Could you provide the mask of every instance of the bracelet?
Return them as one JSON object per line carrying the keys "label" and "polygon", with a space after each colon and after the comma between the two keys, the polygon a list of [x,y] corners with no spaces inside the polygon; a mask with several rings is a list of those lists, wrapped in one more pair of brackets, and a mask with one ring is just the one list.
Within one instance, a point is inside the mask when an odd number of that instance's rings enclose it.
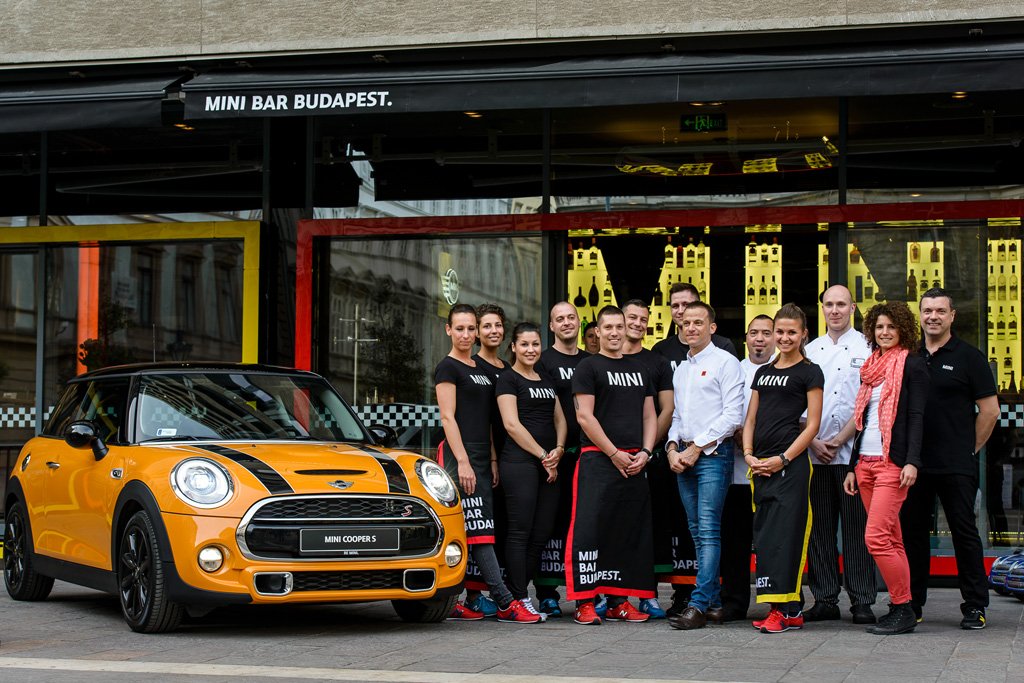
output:
{"label": "bracelet", "polygon": [[646,454],[648,458],[651,458],[653,454],[652,453],[649,449],[645,448],[641,448],[638,452],[642,452]]}
{"label": "bracelet", "polygon": [[753,450],[744,450],[743,453],[743,457],[749,456],[753,456],[754,452]]}
{"label": "bracelet", "polygon": [[554,448],[565,450],[565,446],[562,444],[556,444],[556,447]]}

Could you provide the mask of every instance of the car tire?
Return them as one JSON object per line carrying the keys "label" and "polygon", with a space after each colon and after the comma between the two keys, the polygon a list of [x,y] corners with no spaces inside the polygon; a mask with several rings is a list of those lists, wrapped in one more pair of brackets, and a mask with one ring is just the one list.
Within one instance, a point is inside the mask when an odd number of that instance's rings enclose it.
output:
{"label": "car tire", "polygon": [[423,600],[393,600],[392,605],[398,616],[404,621],[414,623],[436,623],[444,621],[450,615],[458,600],[458,594],[448,597]]}
{"label": "car tire", "polygon": [[4,580],[7,591],[12,599],[22,601],[39,601],[45,599],[52,590],[54,579],[38,573],[33,566],[34,555],[33,551],[31,529],[24,504],[17,500],[6,513],[3,562],[4,566]]}
{"label": "car tire", "polygon": [[180,623],[184,614],[184,606],[168,599],[163,556],[152,521],[146,511],[140,510],[130,518],[122,533],[118,544],[117,567],[118,595],[123,617],[132,630],[141,633],[161,633],[174,630]]}

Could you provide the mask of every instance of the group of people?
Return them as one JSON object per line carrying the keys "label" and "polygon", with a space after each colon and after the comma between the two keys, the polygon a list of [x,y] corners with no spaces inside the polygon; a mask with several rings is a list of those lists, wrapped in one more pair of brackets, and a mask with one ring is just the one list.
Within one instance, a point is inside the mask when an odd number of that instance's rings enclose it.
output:
{"label": "group of people", "polygon": [[[834,285],[821,295],[826,332],[809,343],[805,312],[793,303],[749,321],[746,331],[747,358],[740,360],[730,340],[717,334],[715,312],[689,283],[675,283],[669,296],[676,333],[645,350],[649,307],[640,299],[602,308],[595,320],[596,353],[579,349],[580,321],[575,307],[562,301],[549,312],[553,346],[543,351],[540,326],[523,322],[511,329],[510,364],[499,357],[507,320],[498,306],[453,305],[445,326],[453,347],[434,371],[444,437],[437,458],[460,488],[470,551],[466,599],[456,606],[450,618],[534,623],[562,614],[555,582],[564,584],[578,624],[667,618],[673,628],[688,630],[746,618],[751,596],[751,552],[755,558],[755,601],[771,605],[766,618],[752,622],[763,633],[778,633],[802,627],[808,621],[840,620],[839,595],[845,583],[853,621],[880,635],[910,632],[920,623],[927,595],[933,511],[937,496],[950,526],[957,561],[963,629],[983,629],[989,594],[973,506],[979,481],[977,452],[989,438],[999,412],[995,383],[983,353],[953,335],[954,302],[947,290],[931,289],[919,301],[920,327],[906,302],[881,302],[864,314],[863,332],[852,328],[854,305],[848,288]],[[889,612],[876,618],[876,565],[890,596]],[[657,599],[658,579],[674,584],[672,606],[663,610]],[[805,564],[814,604],[805,610],[802,587]],[[528,597],[529,582],[534,581],[539,607]]]}

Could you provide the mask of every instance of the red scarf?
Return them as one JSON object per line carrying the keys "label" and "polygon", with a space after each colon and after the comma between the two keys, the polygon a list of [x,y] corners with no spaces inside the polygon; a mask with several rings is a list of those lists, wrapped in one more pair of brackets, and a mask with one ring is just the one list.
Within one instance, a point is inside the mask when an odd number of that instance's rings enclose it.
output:
{"label": "red scarf", "polygon": [[888,457],[892,430],[896,415],[906,359],[909,353],[907,349],[900,347],[889,351],[883,354],[880,349],[876,349],[866,360],[860,371],[861,384],[856,398],[854,412],[855,424],[858,431],[863,431],[865,410],[869,403],[873,388],[884,382],[878,406],[878,415],[884,456]]}

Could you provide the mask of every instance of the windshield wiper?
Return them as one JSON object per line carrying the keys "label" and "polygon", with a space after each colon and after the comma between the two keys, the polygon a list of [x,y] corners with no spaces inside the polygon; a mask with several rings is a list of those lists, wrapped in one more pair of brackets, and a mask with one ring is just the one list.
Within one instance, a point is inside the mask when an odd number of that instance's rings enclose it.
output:
{"label": "windshield wiper", "polygon": [[174,436],[165,436],[146,439],[139,442],[140,444],[158,442],[183,441],[196,441],[217,440],[217,437],[201,437],[193,435],[178,435]]}

